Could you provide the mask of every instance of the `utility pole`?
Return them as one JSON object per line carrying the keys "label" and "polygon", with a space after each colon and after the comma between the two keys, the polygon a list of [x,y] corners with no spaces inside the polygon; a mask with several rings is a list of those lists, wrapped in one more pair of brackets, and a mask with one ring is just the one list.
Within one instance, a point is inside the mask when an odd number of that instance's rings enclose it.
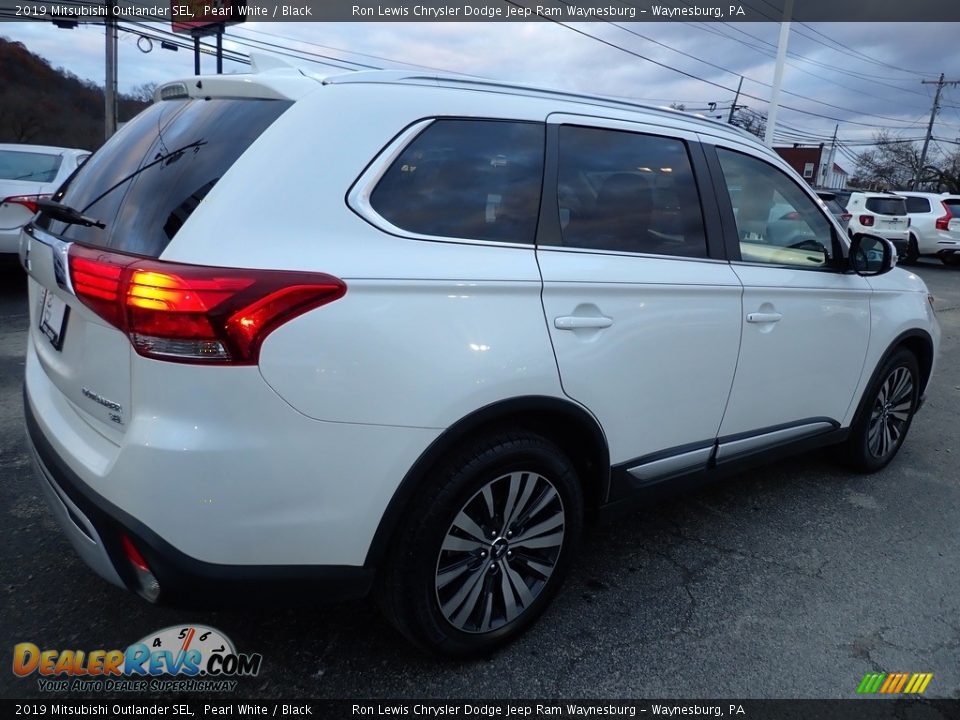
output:
{"label": "utility pole", "polygon": [[771,98],[764,141],[767,147],[772,147],[779,104],[779,98],[783,72],[789,37],[793,4],[793,0],[785,0],[784,15],[781,23],[774,77],[772,88]]}
{"label": "utility pole", "polygon": [[820,181],[819,183],[821,187],[829,187],[827,183],[828,179],[833,167],[839,125],[837,124],[831,140],[830,149],[826,163],[824,164],[821,151],[821,164]]}
{"label": "utility pole", "polygon": [[740,75],[740,79],[733,103],[731,106],[727,122],[728,124],[732,124],[739,97],[744,79],[744,77]]}
{"label": "utility pole", "polygon": [[116,20],[112,14],[112,10],[108,10],[108,14],[104,24],[105,30],[105,130],[105,139],[109,140],[116,131],[117,127],[117,29]]}
{"label": "utility pole", "polygon": [[920,176],[925,165],[929,145],[931,138],[936,115],[939,109],[939,103],[943,87],[947,85],[956,85],[960,84],[960,80],[944,81],[944,73],[941,73],[938,81],[929,81],[923,80],[921,84],[936,84],[937,88],[923,146],[919,163],[911,183],[911,190],[915,189],[920,180]]}

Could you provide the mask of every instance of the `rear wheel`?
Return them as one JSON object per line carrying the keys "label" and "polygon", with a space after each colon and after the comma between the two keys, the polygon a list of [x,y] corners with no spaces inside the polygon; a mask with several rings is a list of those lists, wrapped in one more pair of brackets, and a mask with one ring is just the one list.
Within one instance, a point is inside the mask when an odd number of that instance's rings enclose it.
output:
{"label": "rear wheel", "polygon": [[905,439],[917,407],[919,395],[919,368],[915,355],[906,349],[899,349],[886,361],[865,395],[850,435],[844,444],[839,448],[842,460],[853,469],[862,472],[872,472],[882,469],[895,457]]}
{"label": "rear wheel", "polygon": [[553,443],[533,433],[517,432],[490,436],[463,448],[435,477],[415,501],[381,577],[380,601],[388,620],[410,640],[428,651],[455,656],[483,654],[519,635],[543,612],[566,574],[583,528],[583,495],[572,464]]}
{"label": "rear wheel", "polygon": [[919,252],[917,238],[911,234],[909,240],[907,249],[905,255],[900,259],[900,263],[906,265],[914,265],[919,259]]}

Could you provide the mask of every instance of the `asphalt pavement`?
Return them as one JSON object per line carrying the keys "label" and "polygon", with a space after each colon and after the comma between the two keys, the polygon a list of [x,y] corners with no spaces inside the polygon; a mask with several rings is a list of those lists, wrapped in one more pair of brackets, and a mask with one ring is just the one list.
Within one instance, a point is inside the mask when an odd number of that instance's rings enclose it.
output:
{"label": "asphalt pavement", "polygon": [[[305,607],[201,612],[156,607],[99,579],[81,562],[58,531],[34,481],[24,438],[21,390],[27,322],[25,283],[19,271],[0,273],[0,668],[9,668],[13,644],[30,641],[42,648],[119,649],[163,627],[198,622],[224,631],[240,651],[263,653],[260,675],[241,680],[235,696],[326,698],[850,698],[867,672],[933,672],[926,696],[960,698],[960,268],[925,262],[916,269],[934,293],[944,338],[928,399],[896,461],[875,476],[854,475],[835,466],[823,452],[773,464],[590,530],[570,581],[545,616],[517,642],[483,661],[455,662],[423,657],[383,622],[369,601],[328,606],[307,597]],[[9,669],[0,669],[0,697],[45,697],[35,679],[17,679]]]}

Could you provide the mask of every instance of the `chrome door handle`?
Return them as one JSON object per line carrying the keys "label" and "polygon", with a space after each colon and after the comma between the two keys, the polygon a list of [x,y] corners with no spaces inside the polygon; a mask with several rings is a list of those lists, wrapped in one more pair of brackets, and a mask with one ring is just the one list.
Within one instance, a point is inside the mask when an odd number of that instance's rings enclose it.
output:
{"label": "chrome door handle", "polygon": [[587,328],[605,328],[610,327],[613,323],[613,319],[605,316],[561,316],[555,318],[554,324],[557,329],[564,330],[573,330]]}
{"label": "chrome door handle", "polygon": [[747,314],[746,319],[748,323],[774,323],[780,321],[782,318],[782,314],[778,313],[767,313],[755,312]]}

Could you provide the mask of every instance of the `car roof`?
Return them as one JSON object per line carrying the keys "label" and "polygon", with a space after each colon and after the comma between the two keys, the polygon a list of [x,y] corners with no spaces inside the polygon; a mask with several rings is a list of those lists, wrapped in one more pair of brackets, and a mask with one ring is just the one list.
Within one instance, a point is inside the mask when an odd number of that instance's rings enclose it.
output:
{"label": "car roof", "polygon": [[80,153],[90,153],[91,151],[78,148],[69,148],[52,146],[9,143],[0,143],[0,151],[15,151],[51,154]]}
{"label": "car roof", "polygon": [[632,99],[561,90],[453,73],[409,70],[380,70],[336,72],[326,75],[305,70],[274,56],[251,53],[252,73],[244,74],[192,76],[163,84],[156,89],[154,99],[221,96],[269,97],[297,99],[310,91],[309,84],[334,85],[385,85],[417,87],[422,88],[482,91],[528,99],[551,99],[574,104],[584,104],[622,111],[661,116],[667,125],[679,121],[690,123],[714,135],[725,135],[774,155],[756,136],[738,127],[701,115]]}

